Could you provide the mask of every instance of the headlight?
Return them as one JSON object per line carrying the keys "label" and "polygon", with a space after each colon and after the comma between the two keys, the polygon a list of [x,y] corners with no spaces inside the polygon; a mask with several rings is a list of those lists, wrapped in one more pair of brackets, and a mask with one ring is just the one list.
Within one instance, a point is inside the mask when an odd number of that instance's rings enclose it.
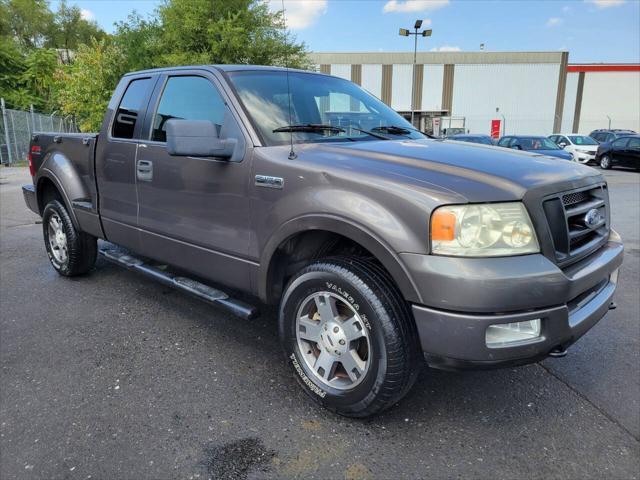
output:
{"label": "headlight", "polygon": [[526,254],[539,252],[539,247],[534,230],[527,212],[523,204],[519,202],[509,203],[456,205],[440,207],[433,212],[431,220],[431,235],[432,253],[440,255],[463,256],[506,256]]}

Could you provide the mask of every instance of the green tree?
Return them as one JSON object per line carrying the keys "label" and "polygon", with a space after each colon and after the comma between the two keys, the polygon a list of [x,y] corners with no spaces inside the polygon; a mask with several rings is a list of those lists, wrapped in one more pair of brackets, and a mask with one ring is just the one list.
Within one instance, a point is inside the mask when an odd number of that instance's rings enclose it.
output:
{"label": "green tree", "polygon": [[97,131],[100,127],[110,98],[119,79],[124,73],[125,58],[120,49],[106,38],[99,41],[94,39],[89,45],[80,45],[74,58],[73,63],[59,70],[56,80],[56,84],[58,93],[57,98],[61,111],[68,115],[74,115],[77,121],[81,131]]}
{"label": "green tree", "polygon": [[8,105],[14,108],[27,109],[32,105],[37,109],[45,111],[51,110],[54,106],[52,92],[54,75],[58,66],[55,51],[46,49],[34,49],[25,55],[17,43],[6,37],[0,39],[0,97],[5,98]]}
{"label": "green tree", "polygon": [[127,21],[116,23],[116,31],[113,38],[114,42],[121,50],[125,59],[125,70],[132,71],[146,69],[161,66],[160,58],[162,54],[161,41],[161,26],[157,17],[152,17],[146,20],[141,17],[136,11],[128,16]]}
{"label": "green tree", "polygon": [[135,14],[117,26],[115,41],[122,49],[130,66],[134,69],[189,64],[232,63],[278,65],[288,64],[295,67],[309,67],[305,46],[286,34],[281,13],[270,11],[266,2],[262,0],[165,0],[151,19],[145,20]]}
{"label": "green tree", "polygon": [[77,5],[68,6],[65,0],[61,0],[50,27],[47,45],[64,51],[64,54],[60,55],[60,60],[64,63],[69,63],[71,59],[71,52],[75,51],[80,44],[89,44],[93,38],[100,40],[106,36],[105,32],[99,28],[95,22],[86,20],[82,18],[81,10]]}
{"label": "green tree", "polygon": [[2,17],[0,21],[0,36],[13,38],[17,40],[23,49],[32,49],[43,45],[47,39],[51,26],[53,20],[53,16],[47,4],[46,0],[0,0],[0,13]]}
{"label": "green tree", "polygon": [[21,84],[21,79],[26,68],[24,56],[16,42],[7,37],[0,37],[0,97],[4,98],[9,106],[14,107],[23,105],[25,101],[29,104],[31,99],[29,93]]}
{"label": "green tree", "polygon": [[40,48],[33,50],[26,56],[25,63],[25,69],[22,74],[21,78],[21,82],[27,90],[31,92],[34,98],[33,104],[38,110],[49,111],[54,109],[53,96],[54,76],[58,68],[58,64],[56,52],[51,49]]}

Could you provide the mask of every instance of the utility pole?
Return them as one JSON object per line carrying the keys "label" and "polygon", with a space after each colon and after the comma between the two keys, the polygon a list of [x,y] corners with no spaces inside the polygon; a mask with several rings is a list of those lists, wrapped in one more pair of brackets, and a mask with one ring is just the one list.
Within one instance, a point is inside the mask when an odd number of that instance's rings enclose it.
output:
{"label": "utility pole", "polygon": [[407,36],[414,35],[414,54],[413,58],[412,81],[411,110],[411,123],[415,128],[414,121],[415,107],[417,107],[414,103],[416,96],[416,74],[417,52],[417,42],[418,36],[429,37],[432,33],[432,29],[426,29],[421,32],[419,32],[423,22],[422,20],[416,20],[414,27],[414,32],[410,32],[409,29],[400,28],[399,35],[409,37]]}

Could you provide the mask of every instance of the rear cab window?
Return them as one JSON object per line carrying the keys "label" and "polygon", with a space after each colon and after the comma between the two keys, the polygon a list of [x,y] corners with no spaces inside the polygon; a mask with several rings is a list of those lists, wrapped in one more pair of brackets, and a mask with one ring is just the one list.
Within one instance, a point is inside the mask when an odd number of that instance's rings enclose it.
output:
{"label": "rear cab window", "polygon": [[136,126],[141,122],[140,116],[143,115],[146,107],[146,102],[152,82],[152,78],[139,78],[131,81],[128,86],[115,113],[111,134],[113,138],[133,139]]}

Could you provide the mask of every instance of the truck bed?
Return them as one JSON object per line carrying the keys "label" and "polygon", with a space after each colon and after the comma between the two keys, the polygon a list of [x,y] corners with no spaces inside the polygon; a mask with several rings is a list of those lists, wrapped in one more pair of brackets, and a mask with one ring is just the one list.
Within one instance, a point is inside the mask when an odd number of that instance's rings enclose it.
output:
{"label": "truck bed", "polygon": [[[35,132],[32,137],[29,152],[30,169],[33,177],[38,172],[38,183],[48,180],[58,185],[64,184],[65,188],[57,188],[67,197],[63,199],[71,211],[73,217],[86,231],[97,234],[96,228],[99,221],[97,202],[97,188],[94,165],[96,145],[99,133],[69,133]],[[36,191],[39,185],[34,185]]]}

